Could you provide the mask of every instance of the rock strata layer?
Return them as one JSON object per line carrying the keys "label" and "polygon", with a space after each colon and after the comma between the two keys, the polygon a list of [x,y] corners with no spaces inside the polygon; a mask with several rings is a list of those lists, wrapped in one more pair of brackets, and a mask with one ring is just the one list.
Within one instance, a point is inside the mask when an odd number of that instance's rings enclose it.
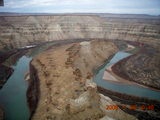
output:
{"label": "rock strata layer", "polygon": [[73,39],[96,38],[109,39],[115,39],[135,41],[139,41],[147,43],[151,43],[155,45],[155,46],[159,46],[160,45],[159,41],[160,37],[160,25],[159,18],[155,19],[151,18],[143,19],[137,18],[139,19],[133,18],[122,18],[119,16],[118,18],[112,17],[106,17],[96,14],[98,15],[43,15],[39,15],[33,16],[34,15],[11,16],[0,16],[0,49],[4,49],[6,50],[10,49],[23,47],[29,45],[33,45],[38,43],[42,43],[48,41],[62,40]]}

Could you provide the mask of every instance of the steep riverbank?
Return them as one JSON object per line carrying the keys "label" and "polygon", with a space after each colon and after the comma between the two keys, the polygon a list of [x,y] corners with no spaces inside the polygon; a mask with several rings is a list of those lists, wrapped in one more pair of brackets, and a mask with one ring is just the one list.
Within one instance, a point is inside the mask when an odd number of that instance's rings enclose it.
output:
{"label": "steep riverbank", "polygon": [[10,77],[13,72],[13,69],[4,65],[0,65],[0,90],[6,82],[9,77]]}
{"label": "steep riverbank", "polygon": [[[85,85],[87,79],[91,79],[93,75],[93,71],[101,64],[110,56],[116,52],[117,50],[116,46],[112,42],[104,41],[86,41],[79,43],[74,43],[57,47],[54,47],[39,55],[31,61],[31,78],[30,83],[29,81],[30,86],[28,90],[28,101],[30,106],[31,114],[31,119],[63,119],[67,120],[74,119],[84,119],[88,118],[97,120],[104,117],[105,113],[100,109],[100,105],[97,98],[87,97],[89,95],[90,97],[90,92],[87,93]],[[89,103],[80,102],[78,99],[91,99],[91,101],[88,101]],[[83,106],[82,109],[74,107],[81,105]],[[34,86],[39,84],[39,88]],[[37,108],[36,106],[37,98],[38,99]],[[123,118],[123,113],[119,119]],[[77,103],[70,102],[74,100]],[[34,105],[34,111],[32,106],[32,105]],[[94,105],[90,102],[93,101]],[[39,82],[34,83],[39,80]],[[70,111],[68,115],[68,110]],[[129,117],[133,119],[130,115]],[[35,80],[35,76],[36,78],[37,80]],[[98,95],[93,95],[96,96]]]}
{"label": "steep riverbank", "polygon": [[160,67],[159,69],[160,63],[160,58],[159,51],[155,49],[150,46],[146,46],[148,47],[143,47],[135,54],[121,60],[111,67],[113,73],[114,73],[124,79],[136,82],[137,83],[145,86],[150,87],[156,90],[160,90]]}
{"label": "steep riverbank", "polygon": [[11,66],[15,64],[19,58],[23,56],[27,51],[27,50],[31,48],[25,48],[21,49],[15,49],[11,51],[2,52],[0,55],[0,90],[7,81],[12,74],[14,70],[13,69]]}
{"label": "steep riverbank", "polygon": [[13,69],[3,64],[2,63],[8,58],[12,55],[16,53],[18,51],[16,50],[11,50],[13,51],[1,52],[0,53],[0,90],[6,82],[7,80],[13,72]]}
{"label": "steep riverbank", "polygon": [[30,61],[30,78],[28,82],[29,82],[29,85],[27,91],[27,97],[28,107],[29,105],[31,115],[29,116],[33,116],[33,114],[34,114],[37,107],[38,102],[40,94],[39,85],[40,87],[39,83],[39,79],[37,74],[37,70],[35,68],[31,63]]}

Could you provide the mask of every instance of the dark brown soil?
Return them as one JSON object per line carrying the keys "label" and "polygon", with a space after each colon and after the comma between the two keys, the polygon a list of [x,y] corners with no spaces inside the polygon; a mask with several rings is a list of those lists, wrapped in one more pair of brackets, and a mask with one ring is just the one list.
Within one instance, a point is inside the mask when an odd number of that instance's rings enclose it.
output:
{"label": "dark brown soil", "polygon": [[13,71],[13,69],[4,65],[0,64],[0,88],[2,88],[5,83],[12,73]]}

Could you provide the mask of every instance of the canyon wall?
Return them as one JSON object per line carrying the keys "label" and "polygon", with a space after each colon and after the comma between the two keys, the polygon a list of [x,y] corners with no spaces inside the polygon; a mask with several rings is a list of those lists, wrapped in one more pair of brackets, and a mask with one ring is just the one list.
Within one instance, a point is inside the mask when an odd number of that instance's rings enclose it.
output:
{"label": "canyon wall", "polygon": [[160,40],[160,20],[159,18],[153,19],[154,18],[149,19],[149,18],[145,19],[139,18],[135,19],[131,18],[110,17],[106,17],[101,15],[50,15],[35,15],[37,16],[29,15],[24,15],[22,16],[0,16],[0,49],[4,49],[6,50],[10,49],[23,47],[27,45],[31,45],[41,43],[48,41],[60,40],[71,39],[96,38],[115,39],[135,41],[148,42],[153,44],[157,46],[160,45],[159,38]]}

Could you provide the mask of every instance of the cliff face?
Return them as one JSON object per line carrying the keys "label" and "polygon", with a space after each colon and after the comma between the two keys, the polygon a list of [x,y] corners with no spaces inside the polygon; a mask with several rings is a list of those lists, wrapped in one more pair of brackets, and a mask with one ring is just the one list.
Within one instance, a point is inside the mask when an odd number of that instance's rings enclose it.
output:
{"label": "cliff face", "polygon": [[30,73],[29,86],[27,92],[27,97],[28,105],[30,109],[30,114],[31,112],[30,116],[31,116],[35,113],[35,109],[36,109],[39,98],[40,93],[39,90],[39,78],[37,74],[37,70],[35,68],[31,63],[30,65]]}
{"label": "cliff face", "polygon": [[[105,113],[100,107],[100,97],[95,89],[91,89],[95,87],[92,85],[87,85],[86,80],[92,78],[94,69],[99,66],[110,56],[115,53],[118,49],[113,43],[101,40],[102,41],[91,41],[87,42],[75,43],[54,47],[37,56],[31,63],[31,68],[35,67],[36,73],[33,72],[31,75],[30,86],[28,90],[28,100],[32,114],[32,118],[34,120],[40,119],[41,120],[48,119],[52,119],[59,120],[57,119],[71,120],[80,119],[78,120],[90,119],[97,120],[104,117]],[[39,84],[39,88],[34,86],[37,80],[38,78]],[[39,91],[38,96],[37,93],[38,89]],[[39,99],[37,104],[37,98]],[[33,115],[32,113],[36,110]],[[35,109],[36,105],[38,107]],[[34,80],[33,78],[34,73]],[[35,79],[37,75],[36,80]]]}
{"label": "cliff face", "polygon": [[128,19],[113,18],[101,17],[97,15],[66,15],[44,16],[31,16],[27,15],[29,16],[0,16],[0,49],[9,49],[26,46],[27,45],[35,44],[48,41],[61,40],[67,39],[92,38],[118,39],[125,40],[137,41],[148,42],[157,45],[157,42],[159,46],[159,44],[160,34],[159,36],[160,30],[160,26],[159,19],[155,20],[149,19],[147,21],[142,19],[143,20]]}
{"label": "cliff face", "polygon": [[13,69],[4,65],[0,64],[0,89],[1,89],[7,80],[13,72]]}

